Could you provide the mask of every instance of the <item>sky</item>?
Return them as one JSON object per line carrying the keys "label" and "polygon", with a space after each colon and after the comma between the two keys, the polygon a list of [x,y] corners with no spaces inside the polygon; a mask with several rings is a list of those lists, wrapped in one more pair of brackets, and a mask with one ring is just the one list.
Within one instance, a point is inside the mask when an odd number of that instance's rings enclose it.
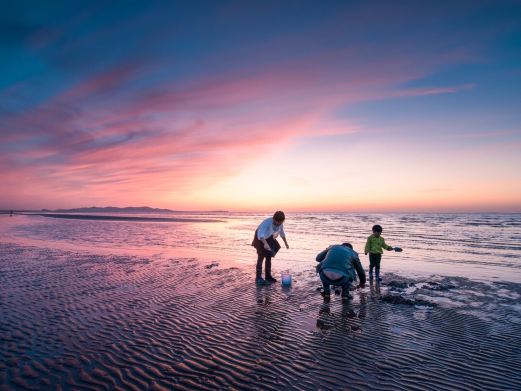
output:
{"label": "sky", "polygon": [[0,26],[0,209],[46,209],[98,206],[148,206],[181,210],[411,212],[521,212],[521,1],[333,1],[16,1],[2,2]]}

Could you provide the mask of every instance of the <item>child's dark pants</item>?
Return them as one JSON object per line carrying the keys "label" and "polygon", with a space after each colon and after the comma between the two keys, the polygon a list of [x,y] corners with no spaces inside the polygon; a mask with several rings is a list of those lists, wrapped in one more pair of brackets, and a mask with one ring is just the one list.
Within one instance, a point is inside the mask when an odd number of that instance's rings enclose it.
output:
{"label": "child's dark pants", "polygon": [[382,254],[378,254],[370,253],[369,256],[370,265],[369,266],[369,274],[371,279],[373,275],[373,269],[374,267],[376,276],[375,274],[376,279],[380,279],[380,266]]}

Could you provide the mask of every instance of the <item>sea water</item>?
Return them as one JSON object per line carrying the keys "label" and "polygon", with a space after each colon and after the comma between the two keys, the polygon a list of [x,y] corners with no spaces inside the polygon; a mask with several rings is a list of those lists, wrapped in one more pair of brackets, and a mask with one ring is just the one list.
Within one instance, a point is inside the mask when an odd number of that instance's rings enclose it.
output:
{"label": "sea water", "polygon": [[[374,224],[383,225],[383,235],[387,244],[403,248],[403,253],[384,252],[382,263],[382,273],[392,272],[409,276],[428,276],[434,274],[444,276],[458,276],[481,280],[521,282],[521,214],[372,214],[350,213],[288,213],[284,227],[290,247],[287,251],[284,246],[273,261],[273,271],[300,271],[314,268],[316,254],[332,244],[350,242],[359,254],[364,267],[368,268],[368,260],[364,253],[364,246]],[[194,256],[202,260],[224,262],[228,264],[254,269],[256,254],[251,242],[257,225],[269,215],[262,213],[232,213],[222,212],[208,213],[200,212],[152,216],[169,218],[176,217],[217,221],[213,222],[157,222],[68,220],[33,216],[0,216],[0,230],[5,241],[8,237],[12,241],[64,249],[81,249],[103,253],[153,254]],[[140,215],[145,218],[153,215]]]}

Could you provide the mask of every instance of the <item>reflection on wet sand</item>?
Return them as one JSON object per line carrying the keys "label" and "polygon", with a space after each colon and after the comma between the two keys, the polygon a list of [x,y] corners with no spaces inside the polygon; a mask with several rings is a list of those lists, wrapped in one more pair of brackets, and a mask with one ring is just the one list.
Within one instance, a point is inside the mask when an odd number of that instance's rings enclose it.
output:
{"label": "reflection on wet sand", "polygon": [[[285,289],[278,284],[262,287],[255,286],[253,273],[216,262],[205,264],[195,258],[185,258],[100,255],[0,243],[0,283],[2,295],[0,302],[0,357],[0,383],[8,388],[83,388],[246,389],[412,389],[438,390],[443,388],[520,389],[521,382],[517,369],[521,364],[521,356],[515,351],[521,330],[520,285],[512,283],[476,283],[464,278],[406,279],[388,274],[389,281],[352,292],[353,299],[345,304],[336,294],[326,303],[316,288],[320,283],[312,270],[293,272],[294,285]],[[402,298],[385,301],[388,296]]]}

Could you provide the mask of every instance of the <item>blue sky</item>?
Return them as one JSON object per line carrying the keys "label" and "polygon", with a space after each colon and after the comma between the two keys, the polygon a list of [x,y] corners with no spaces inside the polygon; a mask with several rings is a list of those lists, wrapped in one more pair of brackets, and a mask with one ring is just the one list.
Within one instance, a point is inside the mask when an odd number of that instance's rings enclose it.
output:
{"label": "blue sky", "polygon": [[[40,208],[117,205],[144,205],[193,209],[219,208],[243,210],[281,208],[324,210],[469,210],[521,211],[521,194],[519,168],[521,80],[521,4],[517,1],[385,2],[308,1],[218,2],[26,2],[6,3],[0,16],[0,160],[2,181],[8,190],[0,196],[0,208]],[[258,189],[258,176],[268,178],[277,193]],[[427,197],[425,189],[448,189]],[[345,171],[356,186],[345,184]]]}

